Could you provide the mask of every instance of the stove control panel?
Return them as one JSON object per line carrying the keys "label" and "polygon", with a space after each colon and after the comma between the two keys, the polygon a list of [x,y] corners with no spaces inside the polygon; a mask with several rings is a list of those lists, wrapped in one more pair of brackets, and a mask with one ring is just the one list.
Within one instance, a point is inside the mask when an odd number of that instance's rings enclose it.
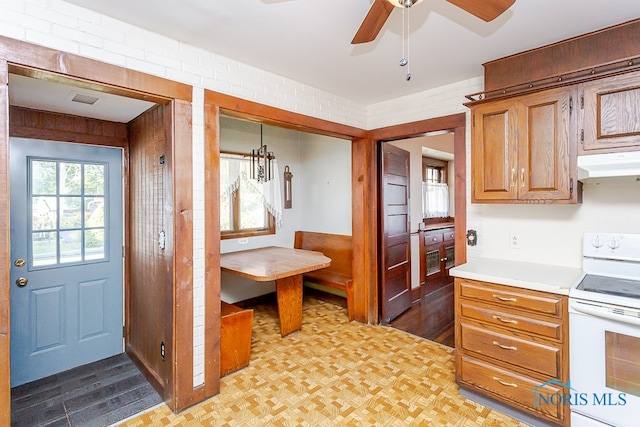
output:
{"label": "stove control panel", "polygon": [[584,233],[583,242],[583,257],[611,259],[615,260],[640,262],[640,234],[602,233],[597,233],[590,232]]}

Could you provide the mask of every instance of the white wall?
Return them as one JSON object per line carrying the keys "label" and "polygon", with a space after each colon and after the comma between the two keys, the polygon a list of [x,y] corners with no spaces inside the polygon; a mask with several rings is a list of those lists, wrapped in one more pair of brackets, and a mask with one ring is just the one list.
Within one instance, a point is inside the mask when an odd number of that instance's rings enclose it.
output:
{"label": "white wall", "polygon": [[301,197],[293,199],[293,205],[301,207],[300,230],[348,235],[352,235],[351,141],[310,134],[302,134],[300,148],[302,169],[294,170],[293,184],[303,189]]}

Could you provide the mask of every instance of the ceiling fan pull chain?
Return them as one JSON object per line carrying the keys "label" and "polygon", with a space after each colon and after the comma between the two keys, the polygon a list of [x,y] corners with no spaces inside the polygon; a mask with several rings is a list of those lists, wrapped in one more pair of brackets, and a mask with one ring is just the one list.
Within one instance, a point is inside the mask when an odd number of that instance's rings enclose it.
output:
{"label": "ceiling fan pull chain", "polygon": [[410,66],[411,66],[409,61],[410,57],[410,10],[411,9],[407,8],[407,22],[406,26],[407,32],[407,52],[406,57],[408,65],[407,70],[406,80],[408,81],[411,79]]}
{"label": "ceiling fan pull chain", "polygon": [[405,9],[407,8],[402,8],[402,57],[399,63],[400,66],[403,67],[407,65],[408,61],[405,52],[405,36],[406,38],[405,29]]}

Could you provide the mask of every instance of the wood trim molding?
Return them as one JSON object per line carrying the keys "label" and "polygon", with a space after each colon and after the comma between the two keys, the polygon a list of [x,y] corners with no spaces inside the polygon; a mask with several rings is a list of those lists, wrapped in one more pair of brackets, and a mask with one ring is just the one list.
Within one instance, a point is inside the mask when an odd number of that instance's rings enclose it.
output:
{"label": "wood trim molding", "polygon": [[[206,396],[212,396],[220,392],[220,295],[221,282],[220,259],[220,228],[214,224],[205,222],[205,346],[205,383],[204,387]],[[218,107],[205,104],[205,145],[204,149],[205,169],[205,181],[204,186],[205,196],[204,207],[208,217],[219,218],[220,182],[219,166],[220,160],[220,135],[219,122],[220,112]]]}
{"label": "wood trim molding", "polygon": [[167,102],[173,98],[192,102],[192,86],[98,61],[36,45],[22,41],[0,36],[0,58],[5,59],[11,64],[20,66],[10,68],[10,72],[85,88],[160,103],[162,97]]}
{"label": "wood trim molding", "polygon": [[574,73],[579,70],[626,59],[640,56],[640,46],[638,42],[638,35],[640,31],[640,18],[627,22],[523,52],[483,64],[485,72],[484,79],[484,91],[489,92],[542,80],[557,76]]}
{"label": "wood trim molding", "polygon": [[0,377],[0,425],[11,425],[10,357],[10,243],[9,176],[9,153],[8,104],[8,65],[6,60],[0,59],[0,284],[0,332],[0,370],[6,374]]}
{"label": "wood trim molding", "polygon": [[366,137],[366,131],[353,127],[332,122],[250,101],[228,95],[206,90],[205,95],[205,104],[218,106],[224,115],[284,128],[340,138],[362,138]]}

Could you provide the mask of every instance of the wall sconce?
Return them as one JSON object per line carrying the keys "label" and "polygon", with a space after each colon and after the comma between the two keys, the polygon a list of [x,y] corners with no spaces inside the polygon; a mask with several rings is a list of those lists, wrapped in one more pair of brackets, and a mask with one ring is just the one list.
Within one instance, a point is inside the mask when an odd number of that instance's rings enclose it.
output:
{"label": "wall sconce", "polygon": [[290,171],[288,164],[284,170],[284,209],[292,209],[292,193],[291,180],[293,175]]}
{"label": "wall sconce", "polygon": [[275,157],[273,153],[267,150],[267,146],[263,144],[263,127],[261,123],[260,128],[260,149],[253,149],[251,153],[251,178],[261,183],[267,182],[273,178],[273,171],[271,162]]}

